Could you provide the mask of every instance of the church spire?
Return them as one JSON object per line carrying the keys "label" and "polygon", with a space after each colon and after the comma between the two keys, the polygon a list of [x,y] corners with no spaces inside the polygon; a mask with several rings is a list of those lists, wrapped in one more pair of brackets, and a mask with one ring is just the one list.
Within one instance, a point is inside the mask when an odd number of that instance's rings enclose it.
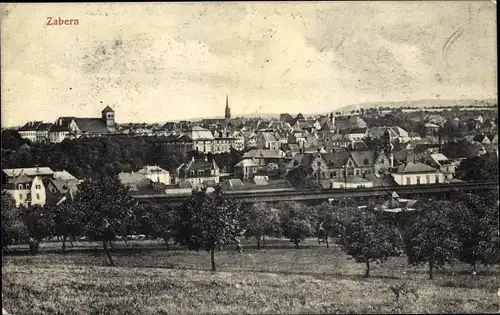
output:
{"label": "church spire", "polygon": [[225,115],[225,119],[227,120],[231,119],[230,109],[229,107],[228,98],[228,94],[226,94],[226,100]]}

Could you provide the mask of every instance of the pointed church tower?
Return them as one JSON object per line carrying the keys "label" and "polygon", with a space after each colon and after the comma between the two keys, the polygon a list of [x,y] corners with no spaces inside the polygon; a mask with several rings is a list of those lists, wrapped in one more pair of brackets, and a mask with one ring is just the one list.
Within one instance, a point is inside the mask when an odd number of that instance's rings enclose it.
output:
{"label": "pointed church tower", "polygon": [[230,110],[228,102],[228,96],[226,93],[226,101],[225,114],[225,118],[226,120],[230,120],[231,118]]}

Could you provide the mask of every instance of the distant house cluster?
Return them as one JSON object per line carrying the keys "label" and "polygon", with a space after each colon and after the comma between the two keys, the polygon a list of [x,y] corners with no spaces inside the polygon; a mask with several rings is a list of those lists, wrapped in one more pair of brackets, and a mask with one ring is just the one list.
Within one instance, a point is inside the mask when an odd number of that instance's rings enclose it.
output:
{"label": "distant house cluster", "polygon": [[116,132],[115,113],[108,105],[101,112],[102,116],[98,118],[59,117],[54,123],[46,123],[39,121],[29,122],[17,130],[22,138],[26,139],[32,142],[48,142],[57,143],[62,141],[67,138],[73,139],[84,136],[95,137]]}
{"label": "distant house cluster", "polygon": [[[228,189],[240,189],[251,187],[282,187],[291,185],[289,177],[299,169],[308,175],[303,180],[322,188],[352,188],[391,185],[430,185],[456,181],[454,172],[461,159],[449,159],[442,152],[441,130],[446,123],[458,125],[459,118],[424,112],[413,116],[407,120],[421,126],[419,133],[408,131],[396,124],[373,123],[380,111],[370,110],[345,113],[339,112],[306,117],[301,113],[294,115],[283,113],[276,119],[232,117],[228,98],[226,94],[224,116],[196,121],[185,121],[148,124],[142,123],[116,124],[115,113],[108,105],[102,110],[100,118],[59,117],[53,124],[39,121],[29,122],[18,130],[20,136],[33,142],[60,142],[65,139],[121,134],[130,136],[155,137],[162,142],[162,154],[173,154],[182,156],[186,160],[170,172],[156,165],[149,165],[137,171],[119,173],[119,179],[135,193],[143,192],[171,194],[203,187],[210,188],[220,184]],[[14,194],[19,204],[44,203],[40,179],[46,190],[61,194],[66,186],[75,188],[73,179],[64,184],[52,175],[33,175],[32,171],[24,170],[23,174],[9,177],[6,188]],[[492,121],[486,131],[482,129],[488,118],[469,116],[465,122],[477,130],[467,138],[467,156],[477,156],[489,152],[498,154],[498,135],[488,130],[495,130],[497,120]],[[239,150],[241,158],[230,166],[224,165],[220,167],[210,155],[228,153]],[[188,155],[201,156],[189,160]]]}

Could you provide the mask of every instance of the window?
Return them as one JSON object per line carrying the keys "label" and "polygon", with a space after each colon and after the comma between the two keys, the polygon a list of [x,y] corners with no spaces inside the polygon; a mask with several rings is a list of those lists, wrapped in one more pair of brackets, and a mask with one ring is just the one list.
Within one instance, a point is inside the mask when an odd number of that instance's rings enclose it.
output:
{"label": "window", "polygon": [[422,177],[418,176],[416,178],[417,185],[421,184],[421,178]]}
{"label": "window", "polygon": [[334,178],[337,176],[337,172],[336,171],[332,171],[334,172],[331,172],[331,177]]}
{"label": "window", "polygon": [[41,189],[41,185],[35,185],[36,190],[37,189]]}
{"label": "window", "polygon": [[21,201],[24,200],[24,195],[20,193],[19,196],[19,198]]}
{"label": "window", "polygon": [[355,170],[356,175],[360,175],[360,170],[358,169]]}
{"label": "window", "polygon": [[36,195],[36,199],[39,200],[40,200],[40,194],[37,193]]}
{"label": "window", "polygon": [[19,190],[23,189],[23,185],[21,184],[19,184],[18,187],[18,189],[21,189]]}
{"label": "window", "polygon": [[430,184],[430,176],[428,175],[426,175],[426,184]]}
{"label": "window", "polygon": [[368,157],[367,159],[366,157],[363,161],[364,166],[365,165],[368,165],[369,163]]}
{"label": "window", "polygon": [[326,178],[326,173],[324,172],[322,172],[322,177],[323,179]]}
{"label": "window", "polygon": [[190,171],[190,175],[194,175],[196,173],[194,171]]}
{"label": "window", "polygon": [[411,178],[410,177],[406,177],[406,183],[407,185],[411,185]]}
{"label": "window", "polygon": [[439,183],[439,175],[436,175],[435,177],[436,183]]}
{"label": "window", "polygon": [[321,163],[319,160],[317,163],[317,167],[320,168],[321,167]]}

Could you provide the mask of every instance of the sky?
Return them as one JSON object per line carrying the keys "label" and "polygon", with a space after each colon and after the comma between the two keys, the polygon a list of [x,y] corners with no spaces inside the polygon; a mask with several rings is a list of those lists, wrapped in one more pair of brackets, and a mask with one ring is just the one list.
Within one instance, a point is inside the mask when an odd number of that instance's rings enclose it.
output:
{"label": "sky", "polygon": [[[101,110],[108,104],[115,110],[117,122],[153,122],[205,117],[223,116],[227,92],[233,116],[258,113],[299,113],[327,112],[346,105],[370,102],[433,99],[484,99],[497,97],[496,6],[491,1],[387,2],[238,2],[140,3],[4,4],[0,5],[1,41],[1,126],[21,125],[30,120],[55,121],[59,116],[100,117]],[[78,19],[78,25],[46,25],[48,18]]]}

